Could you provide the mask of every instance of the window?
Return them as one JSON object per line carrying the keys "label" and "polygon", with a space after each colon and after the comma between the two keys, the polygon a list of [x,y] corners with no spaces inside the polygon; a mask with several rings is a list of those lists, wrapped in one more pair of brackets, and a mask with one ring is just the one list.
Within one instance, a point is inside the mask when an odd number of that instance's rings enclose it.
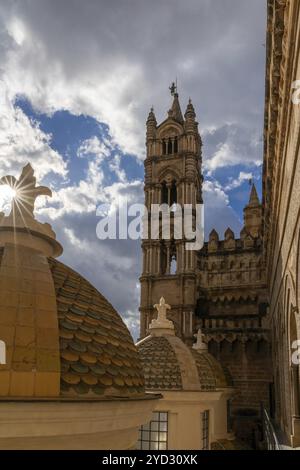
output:
{"label": "window", "polygon": [[141,427],[139,432],[138,449],[141,450],[167,450],[168,446],[168,412],[154,412],[152,416],[150,423]]}
{"label": "window", "polygon": [[163,155],[166,155],[167,151],[167,148],[165,140],[163,140],[162,143],[162,149]]}
{"label": "window", "polygon": [[164,183],[163,181],[161,191],[161,203],[164,204],[168,204],[169,202],[168,192],[168,188],[165,181]]}
{"label": "window", "polygon": [[209,411],[207,410],[202,413],[202,450],[209,450]]}
{"label": "window", "polygon": [[176,275],[177,273],[177,263],[176,256],[174,253],[171,257],[170,264],[170,274],[172,275]]}
{"label": "window", "polygon": [[177,154],[178,152],[178,141],[177,137],[175,137],[174,142],[174,153]]}
{"label": "window", "polygon": [[177,203],[177,190],[176,183],[177,182],[173,181],[171,186],[170,197],[170,203],[171,207],[172,205]]}

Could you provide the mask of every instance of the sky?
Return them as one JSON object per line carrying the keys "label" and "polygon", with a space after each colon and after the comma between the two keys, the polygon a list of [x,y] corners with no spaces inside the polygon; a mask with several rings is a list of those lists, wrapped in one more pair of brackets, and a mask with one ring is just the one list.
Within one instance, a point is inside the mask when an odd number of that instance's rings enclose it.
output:
{"label": "sky", "polygon": [[[249,198],[249,179],[254,180],[261,195],[261,179],[265,67],[266,0],[160,0],[85,0],[0,0],[0,177],[8,174],[19,175],[23,166],[28,162],[34,167],[39,183],[51,186],[53,198],[39,197],[36,207],[37,219],[50,222],[65,250],[60,259],[91,281],[108,299],[123,317],[134,336],[138,335],[139,276],[141,272],[141,257],[140,242],[127,240],[101,241],[96,237],[96,227],[99,220],[95,210],[100,203],[143,202],[143,161],[145,157],[145,123],[150,108],[153,104],[158,122],[164,120],[172,102],[168,87],[177,77],[179,97],[183,113],[190,96],[194,105],[203,142],[203,165],[206,238],[213,227],[222,236],[229,225],[238,237],[243,223],[243,209]],[[0,192],[0,209],[7,208]]]}

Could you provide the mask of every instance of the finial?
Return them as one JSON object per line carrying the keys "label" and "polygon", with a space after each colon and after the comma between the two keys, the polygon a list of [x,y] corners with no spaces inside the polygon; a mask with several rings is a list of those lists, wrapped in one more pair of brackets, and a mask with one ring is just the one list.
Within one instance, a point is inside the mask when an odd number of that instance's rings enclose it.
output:
{"label": "finial", "polygon": [[39,222],[34,216],[34,208],[37,197],[43,195],[52,196],[52,192],[48,187],[42,186],[36,186],[36,179],[34,175],[34,171],[30,164],[24,166],[19,178],[9,175],[0,178],[0,185],[7,185],[11,187],[13,191],[12,208],[10,214],[6,216],[0,213],[0,247],[8,243],[25,247],[37,250],[48,256],[57,257],[63,252],[61,245],[56,240],[56,236],[50,224]]}
{"label": "finial", "polygon": [[165,321],[167,318],[166,312],[171,309],[170,305],[166,304],[164,297],[161,297],[160,302],[159,304],[155,304],[154,307],[155,308],[157,309],[158,313],[157,321]]}
{"label": "finial", "polygon": [[203,339],[205,336],[206,335],[202,334],[202,330],[200,329],[199,328],[197,334],[194,335],[197,341],[193,345],[193,349],[194,349],[200,352],[206,352],[208,349],[207,345],[203,340]]}
{"label": "finial", "polygon": [[160,336],[164,334],[170,335],[174,335],[174,326],[173,322],[167,319],[167,310],[171,310],[171,306],[166,303],[164,297],[161,297],[159,304],[155,304],[154,307],[158,312],[157,319],[153,319],[149,327],[150,333],[155,336]]}
{"label": "finial", "polygon": [[48,187],[42,186],[36,186],[36,179],[34,176],[34,170],[29,163],[24,167],[18,180],[14,176],[10,175],[5,176],[0,179],[0,185],[8,185],[16,192],[13,199],[12,210],[11,212],[15,218],[19,216],[24,217],[28,216],[34,218],[34,207],[36,198],[41,195],[52,196],[52,192]]}

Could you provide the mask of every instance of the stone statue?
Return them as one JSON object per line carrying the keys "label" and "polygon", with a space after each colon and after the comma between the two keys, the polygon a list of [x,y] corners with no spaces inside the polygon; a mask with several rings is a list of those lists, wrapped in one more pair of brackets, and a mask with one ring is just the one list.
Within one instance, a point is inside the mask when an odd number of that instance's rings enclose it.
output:
{"label": "stone statue", "polygon": [[34,171],[29,162],[23,169],[19,179],[17,179],[11,175],[4,176],[0,180],[0,185],[9,185],[15,192],[15,196],[13,200],[11,214],[14,217],[27,217],[34,218],[34,206],[36,198],[41,195],[52,196],[52,192],[48,187],[42,186],[36,186],[36,179],[34,176]]}

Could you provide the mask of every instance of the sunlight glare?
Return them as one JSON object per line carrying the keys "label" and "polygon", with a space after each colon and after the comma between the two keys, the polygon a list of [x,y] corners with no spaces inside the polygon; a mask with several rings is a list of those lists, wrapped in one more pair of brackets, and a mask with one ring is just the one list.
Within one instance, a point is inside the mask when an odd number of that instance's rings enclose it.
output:
{"label": "sunlight glare", "polygon": [[0,188],[0,212],[4,212],[7,216],[8,215],[11,209],[12,202],[16,195],[16,190],[12,188],[8,185],[1,185]]}

